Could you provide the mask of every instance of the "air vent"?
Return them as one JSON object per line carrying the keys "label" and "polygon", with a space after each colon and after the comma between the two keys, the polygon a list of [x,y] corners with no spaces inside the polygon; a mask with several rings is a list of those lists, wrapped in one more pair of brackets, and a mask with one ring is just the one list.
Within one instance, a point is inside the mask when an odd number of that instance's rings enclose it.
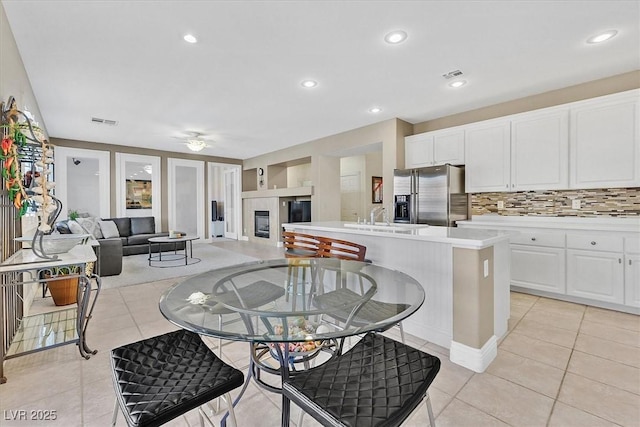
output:
{"label": "air vent", "polygon": [[114,120],[105,119],[93,117],[92,116],[91,121],[94,123],[99,124],[103,124],[113,126],[117,125],[118,122]]}
{"label": "air vent", "polygon": [[446,80],[451,79],[462,75],[463,73],[459,70],[454,70],[442,75]]}

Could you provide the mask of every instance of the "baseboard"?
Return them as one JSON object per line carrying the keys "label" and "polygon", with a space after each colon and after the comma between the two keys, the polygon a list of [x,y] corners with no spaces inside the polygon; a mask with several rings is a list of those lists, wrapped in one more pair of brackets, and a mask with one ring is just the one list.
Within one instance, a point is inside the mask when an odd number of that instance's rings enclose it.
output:
{"label": "baseboard", "polygon": [[479,373],[483,373],[497,355],[497,340],[495,335],[492,335],[480,349],[470,347],[452,340],[450,347],[450,359],[452,362]]}

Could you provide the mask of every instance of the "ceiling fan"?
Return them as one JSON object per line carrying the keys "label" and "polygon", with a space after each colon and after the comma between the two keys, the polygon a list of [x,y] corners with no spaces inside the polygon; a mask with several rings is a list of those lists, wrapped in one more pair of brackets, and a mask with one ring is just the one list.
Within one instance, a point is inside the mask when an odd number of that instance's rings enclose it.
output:
{"label": "ceiling fan", "polygon": [[202,137],[206,135],[200,132],[194,131],[186,131],[183,137],[173,137],[177,139],[183,140],[185,144],[191,151],[198,152],[210,146],[207,142],[212,141]]}

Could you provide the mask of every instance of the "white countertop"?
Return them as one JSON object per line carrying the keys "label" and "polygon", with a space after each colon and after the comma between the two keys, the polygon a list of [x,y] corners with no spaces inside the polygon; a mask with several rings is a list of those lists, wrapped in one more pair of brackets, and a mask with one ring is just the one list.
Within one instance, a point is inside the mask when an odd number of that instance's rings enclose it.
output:
{"label": "white countertop", "polygon": [[338,221],[327,221],[325,222],[308,222],[283,224],[284,228],[290,230],[300,229],[305,230],[336,232],[345,234],[366,235],[418,240],[450,244],[456,247],[479,249],[491,246],[495,243],[508,240],[510,234],[497,230],[486,230],[452,227],[431,226],[422,224],[403,224],[391,223],[388,227],[381,222],[374,226]]}
{"label": "white countertop", "polygon": [[458,221],[457,224],[462,227],[470,226],[490,229],[492,227],[538,228],[570,230],[631,232],[640,233],[640,217],[627,217],[623,218],[609,217],[586,218],[568,217],[515,216],[486,215],[474,216],[470,221]]}

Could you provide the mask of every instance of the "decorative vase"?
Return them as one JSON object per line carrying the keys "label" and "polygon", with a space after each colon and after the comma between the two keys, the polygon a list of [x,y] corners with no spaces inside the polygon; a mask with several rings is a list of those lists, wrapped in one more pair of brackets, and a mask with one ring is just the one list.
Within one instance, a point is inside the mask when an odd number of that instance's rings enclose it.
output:
{"label": "decorative vase", "polygon": [[72,304],[77,302],[78,288],[78,277],[71,277],[48,281],[47,285],[54,302],[55,306],[62,306]]}

